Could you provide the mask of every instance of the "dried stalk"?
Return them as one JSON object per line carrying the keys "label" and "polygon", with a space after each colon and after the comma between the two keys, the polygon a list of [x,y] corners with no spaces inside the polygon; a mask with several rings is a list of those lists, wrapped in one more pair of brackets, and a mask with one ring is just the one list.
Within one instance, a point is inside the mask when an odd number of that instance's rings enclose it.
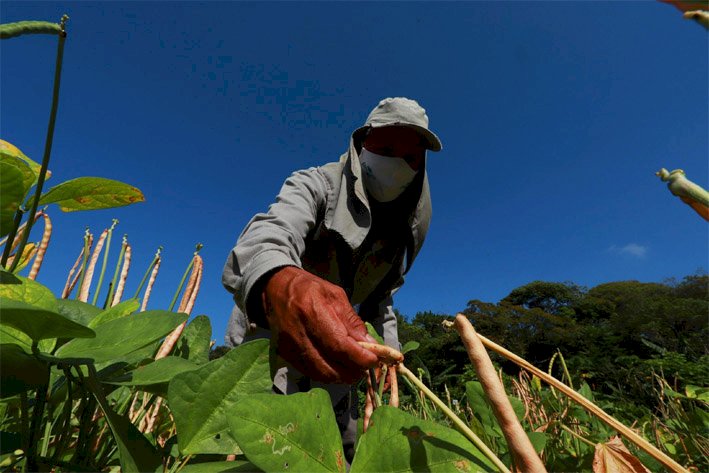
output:
{"label": "dried stalk", "polygon": [[365,403],[363,422],[363,432],[366,432],[368,428],[370,420],[374,410],[374,398],[375,396],[371,380],[371,376],[367,375],[367,389]]}
{"label": "dried stalk", "polygon": [[399,407],[399,394],[398,389],[397,366],[393,365],[389,367],[390,385],[390,398],[389,405],[393,407]]}
{"label": "dried stalk", "polygon": [[[188,285],[185,291],[185,296],[189,293],[191,299],[192,293],[196,298],[196,293],[201,281],[201,276],[202,258],[196,255],[193,260],[192,271]],[[176,328],[165,340],[161,346],[155,358],[156,360],[167,356],[172,350],[177,341],[181,335],[186,325],[187,321],[185,321]],[[183,297],[180,307],[185,308],[179,312],[184,312],[189,304],[187,300]],[[194,304],[194,300],[192,300],[192,305]]]}
{"label": "dried stalk", "polygon": [[68,298],[75,285],[78,280],[80,273],[77,273],[75,278],[72,281],[72,276],[76,270],[82,260],[85,249],[86,248],[82,247],[81,251],[70,271],[64,288],[62,292],[61,298],[64,299]]}
{"label": "dried stalk", "polygon": [[197,269],[197,276],[193,285],[189,300],[186,305],[184,312],[189,315],[192,311],[200,288],[202,278],[203,268],[203,263],[202,258],[197,255],[198,261],[195,265]]}
{"label": "dried stalk", "polygon": [[464,344],[471,362],[475,369],[484,391],[491,405],[494,414],[501,428],[516,464],[521,471],[533,473],[542,472],[546,473],[546,469],[534,449],[527,435],[519,422],[492,363],[487,353],[470,322],[464,315],[458,314],[455,320],[454,324]]}
{"label": "dried stalk", "polygon": [[198,266],[201,261],[201,257],[195,254],[191,263],[192,269],[190,276],[188,280],[186,288],[178,308],[178,312],[187,313],[186,310],[188,303],[191,298],[192,294],[198,274]]}
{"label": "dried stalk", "polygon": [[27,279],[35,280],[40,269],[51,237],[52,229],[52,224],[50,219],[44,211],[37,212],[44,218],[44,230],[42,239],[32,266]]}
{"label": "dried stalk", "polygon": [[520,357],[493,342],[480,334],[477,334],[480,340],[485,347],[501,355],[553,386],[600,419],[609,426],[617,431],[670,470],[677,473],[689,473],[687,470],[636,433],[621,423],[590,401],[555,378],[545,373]]}
{"label": "dried stalk", "polygon": [[147,306],[152,290],[161,262],[160,249],[158,249],[155,258],[154,264],[143,299],[140,311],[144,311]]}
{"label": "dried stalk", "polygon": [[89,290],[91,285],[94,272],[98,259],[108,233],[106,228],[101,234],[97,242],[97,246],[94,249],[80,289],[78,300],[82,302],[88,302]]}
{"label": "dried stalk", "polygon": [[118,285],[112,301],[111,306],[112,307],[119,303],[121,299],[125,286],[125,284],[130,266],[131,258],[131,246],[126,243],[123,265]]}

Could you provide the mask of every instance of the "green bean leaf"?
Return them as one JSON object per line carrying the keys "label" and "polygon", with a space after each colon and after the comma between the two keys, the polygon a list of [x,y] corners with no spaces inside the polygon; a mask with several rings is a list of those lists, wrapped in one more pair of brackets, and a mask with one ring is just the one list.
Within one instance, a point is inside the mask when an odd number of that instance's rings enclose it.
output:
{"label": "green bean leaf", "polygon": [[81,177],[59,184],[41,196],[40,205],[54,203],[58,204],[61,210],[65,212],[88,210],[104,209],[124,206],[139,202],[143,202],[145,198],[140,190],[127,184],[110,179],[95,177]]}
{"label": "green bean leaf", "polygon": [[329,394],[324,389],[313,389],[308,392],[284,396],[272,394],[256,394],[243,398],[227,412],[229,424],[233,435],[249,461],[253,462],[257,467],[265,471],[345,472],[346,467],[340,434],[338,429]]}
{"label": "green bean leaf", "polygon": [[96,364],[107,362],[115,362],[122,361],[133,352],[147,346],[164,337],[187,319],[187,314],[177,314],[165,311],[147,311],[138,314],[113,320],[95,327],[96,338],[90,339],[79,339],[73,340],[64,345],[57,350],[56,356],[62,358],[92,358]]}
{"label": "green bean leaf", "polygon": [[194,370],[198,368],[197,364],[176,356],[167,356],[131,371],[118,378],[106,381],[109,384],[128,386],[137,386],[146,391],[161,394],[163,395],[167,393],[168,384],[171,379],[181,373]]}
{"label": "green bean leaf", "polygon": [[133,313],[141,307],[138,299],[133,298],[116,304],[116,305],[101,312],[94,318],[91,321],[88,325],[89,327],[93,328],[110,321],[124,317]]}
{"label": "green bean leaf", "polygon": [[19,330],[35,341],[54,338],[86,338],[95,336],[94,331],[67,318],[55,312],[25,303],[0,296],[0,324]]}
{"label": "green bean leaf", "polygon": [[[368,430],[361,439],[349,473],[356,473],[378,471],[412,472],[429,471],[458,473],[463,472],[498,471],[493,464],[459,432],[434,422],[420,419],[399,409],[388,406],[382,406],[373,413]],[[382,454],[382,448],[386,444],[386,454]]]}
{"label": "green bean leaf", "polygon": [[185,372],[176,376],[170,381],[168,391],[168,402],[175,419],[176,426],[179,433],[178,440],[180,452],[184,455],[198,453],[232,454],[236,452],[237,446],[229,431],[226,416],[249,394],[270,392],[272,381],[269,375],[268,356],[269,340],[261,339],[248,342],[233,349],[224,356],[201,366],[196,370]]}
{"label": "green bean leaf", "polygon": [[176,346],[174,354],[198,364],[203,364],[209,361],[211,326],[209,318],[203,314],[194,318],[186,327]]}
{"label": "green bean leaf", "polygon": [[20,169],[16,166],[5,161],[0,161],[0,195],[2,195],[2,199],[0,203],[0,237],[9,234],[14,224],[14,215],[23,200],[27,190],[24,183],[24,176]]}

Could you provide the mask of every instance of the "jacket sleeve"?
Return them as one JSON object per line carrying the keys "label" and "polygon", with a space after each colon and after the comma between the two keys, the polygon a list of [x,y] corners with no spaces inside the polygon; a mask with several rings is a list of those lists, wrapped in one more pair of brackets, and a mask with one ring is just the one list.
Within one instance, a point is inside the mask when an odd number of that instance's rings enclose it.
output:
{"label": "jacket sleeve", "polygon": [[260,295],[265,277],[277,269],[287,266],[301,267],[301,257],[304,253],[306,239],[324,213],[329,189],[326,180],[316,167],[292,174],[284,183],[274,203],[269,207],[268,212],[255,215],[245,228],[228,257],[223,270],[222,281],[225,288],[234,295],[234,299],[239,308],[247,315],[249,321],[263,327],[267,326],[263,312]]}

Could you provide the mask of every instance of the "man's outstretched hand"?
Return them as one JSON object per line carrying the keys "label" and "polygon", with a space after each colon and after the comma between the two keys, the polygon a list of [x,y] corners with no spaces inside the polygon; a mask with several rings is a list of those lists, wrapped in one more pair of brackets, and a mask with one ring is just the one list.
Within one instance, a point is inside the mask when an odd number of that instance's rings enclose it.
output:
{"label": "man's outstretched hand", "polygon": [[357,342],[374,342],[361,319],[354,311],[343,289],[308,272],[296,267],[285,267],[276,271],[265,284],[263,292],[264,309],[273,334],[272,340],[279,355],[304,374],[314,380],[323,382],[352,384],[361,378],[367,369],[378,366],[378,358],[374,353],[361,347]]}

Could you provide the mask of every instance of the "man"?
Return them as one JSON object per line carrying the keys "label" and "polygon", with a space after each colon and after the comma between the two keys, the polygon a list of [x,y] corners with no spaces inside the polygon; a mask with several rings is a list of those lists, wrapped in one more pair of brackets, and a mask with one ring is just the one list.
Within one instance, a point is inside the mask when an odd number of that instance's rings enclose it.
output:
{"label": "man", "polygon": [[403,283],[403,276],[410,268],[423,243],[430,222],[431,206],[426,170],[426,150],[441,150],[440,139],[428,129],[428,118],[417,102],[404,98],[388,98],[381,101],[370,114],[365,124],[352,134],[348,151],[336,162],[294,173],[286,181],[267,213],[256,215],[245,228],[224,267],[223,284],[234,296],[236,303],[227,331],[226,345],[236,345],[247,339],[270,336],[278,354],[287,363],[274,376],[274,390],[286,394],[323,386],[330,393],[343,437],[346,457],[351,461],[356,431],[356,395],[349,386],[361,378],[367,369],[378,365],[376,356],[359,346],[358,341],[371,341],[363,322],[370,322],[390,346],[399,348],[392,295]]}

